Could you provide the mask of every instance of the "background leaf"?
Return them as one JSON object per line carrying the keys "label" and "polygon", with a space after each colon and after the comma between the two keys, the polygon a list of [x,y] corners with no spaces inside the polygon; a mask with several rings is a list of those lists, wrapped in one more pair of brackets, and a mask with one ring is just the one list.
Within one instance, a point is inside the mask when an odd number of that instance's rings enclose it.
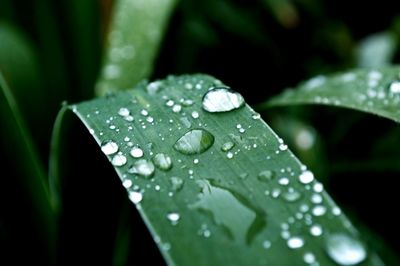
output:
{"label": "background leaf", "polygon": [[[203,75],[170,77],[165,80],[140,85],[134,90],[71,106],[72,111],[79,117],[106,154],[117,172],[130,198],[135,204],[166,260],[169,264],[196,265],[262,265],[267,263],[274,265],[295,265],[315,258],[321,265],[336,265],[328,255],[333,239],[339,235],[356,239],[361,238],[356,230],[311,174],[294,156],[287,147],[250,107],[246,106],[233,111],[215,114],[206,112],[201,108],[203,95],[213,86],[223,86],[219,80]],[[177,140],[192,130],[206,129],[213,137],[204,132],[198,144],[195,137],[186,140],[188,145],[180,145],[189,149],[198,149],[196,145],[205,145],[199,154],[189,155],[172,148]],[[154,158],[161,153],[166,154],[171,158],[173,168],[164,167]],[[364,265],[382,265],[380,259],[370,250]],[[212,105],[219,108],[226,105]],[[344,244],[341,238],[338,245]]]}
{"label": "background leaf", "polygon": [[148,0],[144,1],[138,0],[121,0],[116,2],[114,9],[113,19],[108,38],[107,54],[105,56],[102,72],[96,87],[97,94],[103,95],[107,92],[130,88],[135,85],[141,80],[148,77],[152,71],[154,61],[169,17],[177,0],[168,0],[164,1],[154,0]]}
{"label": "background leaf", "polygon": [[314,104],[344,107],[378,115],[395,121],[400,123],[400,109],[398,108],[400,101],[400,84],[399,77],[400,69],[397,67],[387,67],[374,70],[356,70],[333,75],[328,77],[322,76],[318,76],[307,81],[294,90],[287,90],[282,94],[259,106],[258,109],[262,109],[273,106],[279,106],[305,104]]}

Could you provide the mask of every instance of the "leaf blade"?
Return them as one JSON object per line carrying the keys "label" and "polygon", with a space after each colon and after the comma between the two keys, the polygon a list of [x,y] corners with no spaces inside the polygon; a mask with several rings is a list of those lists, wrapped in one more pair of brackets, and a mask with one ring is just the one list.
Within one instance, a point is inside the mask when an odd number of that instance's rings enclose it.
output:
{"label": "leaf blade", "polygon": [[[327,193],[306,188],[308,181],[299,181],[300,174],[305,171],[303,166],[265,122],[248,106],[229,112],[217,114],[208,113],[201,109],[201,99],[210,87],[221,85],[220,81],[205,75],[172,77],[157,83],[162,91],[147,90],[155,84],[140,84],[137,89],[112,96],[78,104],[70,107],[87,127],[100,146],[110,140],[118,144],[118,150],[107,151],[109,158],[154,238],[169,265],[219,265],[226,263],[233,265],[293,265],[302,263],[303,252],[313,252],[322,265],[336,265],[323,251],[325,237],[310,236],[309,228],[303,220],[306,214],[313,215],[313,220],[322,226],[327,238],[330,233],[342,232],[358,238],[356,230],[344,215],[335,215],[337,207]],[[172,148],[175,142],[192,128],[204,128],[216,137],[213,146],[199,154],[185,155]],[[171,156],[173,163],[172,169],[168,171],[157,169],[153,179],[130,173],[131,166],[144,158],[149,162],[156,153],[165,153]],[[291,250],[285,237],[287,234],[302,238],[306,245],[298,250]],[[365,262],[366,265],[383,265],[379,258],[372,251]],[[144,152],[144,157],[139,159],[130,157],[130,151],[137,144]],[[291,193],[290,187],[301,194],[297,200],[285,200],[286,194]],[[324,203],[309,204],[310,196],[318,192]],[[260,181],[258,175],[263,171],[271,171],[270,178]],[[295,218],[304,204],[310,205],[311,213],[307,211]],[[233,142],[230,152],[221,150],[222,146],[229,141]],[[172,176],[182,180],[181,186],[173,188]],[[314,214],[323,207],[325,215]],[[198,112],[199,116],[192,116],[193,112]]]}

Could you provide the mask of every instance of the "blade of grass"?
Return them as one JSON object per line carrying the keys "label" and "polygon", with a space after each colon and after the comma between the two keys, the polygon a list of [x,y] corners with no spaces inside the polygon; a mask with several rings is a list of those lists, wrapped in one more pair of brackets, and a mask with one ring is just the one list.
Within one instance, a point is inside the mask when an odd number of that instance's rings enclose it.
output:
{"label": "blade of grass", "polygon": [[399,67],[391,66],[393,67],[384,67],[373,70],[361,69],[332,75],[327,77],[323,76],[318,76],[311,79],[300,85],[295,89],[290,89],[266,102],[258,106],[256,109],[261,111],[271,107],[278,106],[309,104],[326,105],[330,106],[343,107],[357,110],[387,118],[400,123],[400,110],[398,107],[400,103],[400,86],[399,75],[400,71]]}
{"label": "blade of grass", "polygon": [[[201,99],[211,86],[222,86],[220,81],[205,75],[170,77],[163,81],[140,85],[134,90],[74,105],[69,107],[81,120],[109,158],[128,193],[129,197],[135,204],[169,265],[298,265],[304,263],[304,255],[314,256],[320,265],[337,265],[327,254],[327,243],[336,234],[343,234],[356,239],[360,239],[358,232],[329,196],[317,182],[300,178],[301,174],[311,175],[270,128],[249,106],[225,113],[209,113],[201,109]],[[172,167],[157,168],[154,174],[152,160],[156,162],[155,156],[161,152],[171,157]],[[180,142],[180,148],[172,148],[178,140],[188,132],[204,128],[202,139],[196,139],[198,131],[189,139]],[[384,265],[373,251],[367,250],[368,254],[363,265]],[[319,236],[310,234],[311,225],[320,225],[323,233]],[[181,153],[193,149],[203,153],[188,155]],[[316,203],[311,198],[316,194],[321,196],[322,202]],[[225,148],[232,142],[233,147]],[[144,152],[143,156],[137,146]]]}
{"label": "blade of grass", "polygon": [[144,1],[138,0],[118,0],[114,8],[114,12],[108,39],[108,45],[100,78],[96,86],[96,94],[103,95],[108,92],[131,88],[144,78],[148,78],[152,71],[154,61],[168,20],[177,1],[175,0],[148,0]]}
{"label": "blade of grass", "polygon": [[28,196],[31,201],[32,205],[36,212],[36,221],[43,234],[43,238],[47,240],[48,246],[48,251],[51,252],[55,242],[55,223],[53,209],[49,197],[47,182],[47,177],[34,144],[28,131],[25,123],[21,115],[16,102],[0,70],[0,85],[1,89],[0,98],[0,113],[3,124],[3,130],[1,135],[4,143],[9,144],[9,154],[13,154],[20,162],[19,167],[21,181]]}

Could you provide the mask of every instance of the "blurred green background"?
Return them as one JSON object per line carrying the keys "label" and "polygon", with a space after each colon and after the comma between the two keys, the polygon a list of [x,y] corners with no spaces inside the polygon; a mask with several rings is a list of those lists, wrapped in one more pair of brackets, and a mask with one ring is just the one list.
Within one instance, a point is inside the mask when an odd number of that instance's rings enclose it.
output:
{"label": "blurred green background", "polygon": [[[360,67],[376,67],[399,62],[400,1],[382,0],[378,2],[362,2],[338,0],[181,0],[177,4],[160,47],[151,79],[163,78],[170,74],[195,73],[201,72],[213,75],[243,94],[249,103],[255,106],[283,90],[313,76]],[[51,264],[55,263],[70,265],[77,261],[90,263],[103,262],[118,264],[132,263],[143,257],[142,250],[158,252],[134,209],[126,205],[125,195],[116,178],[100,178],[114,175],[102,155],[96,153],[96,144],[78,130],[69,135],[81,149],[76,164],[70,162],[68,173],[79,181],[64,191],[63,198],[65,207],[58,222],[60,226],[59,233],[49,230],[51,234],[57,234],[57,244],[49,244],[43,233],[49,226],[37,217],[38,210],[35,200],[40,202],[42,188],[30,180],[28,167],[24,166],[26,150],[20,147],[21,137],[13,127],[10,112],[6,107],[6,97],[2,95],[0,114],[3,124],[1,132],[1,146],[2,170],[0,181],[0,262]],[[114,0],[31,0],[0,0],[0,70],[9,86],[33,144],[39,155],[38,160],[47,172],[52,126],[63,101],[71,103],[93,98],[95,83],[101,68],[102,56],[105,50]],[[395,253],[400,252],[400,229],[396,218],[398,181],[400,170],[400,128],[390,121],[352,111],[323,107],[306,107],[270,110],[261,113],[265,120],[289,143],[289,147],[308,165],[324,183],[327,189],[356,223],[361,223],[373,241],[382,238]],[[151,257],[149,264],[163,264],[160,255]],[[88,158],[100,166],[95,169],[87,169]],[[96,177],[96,193],[90,192],[91,180]]]}

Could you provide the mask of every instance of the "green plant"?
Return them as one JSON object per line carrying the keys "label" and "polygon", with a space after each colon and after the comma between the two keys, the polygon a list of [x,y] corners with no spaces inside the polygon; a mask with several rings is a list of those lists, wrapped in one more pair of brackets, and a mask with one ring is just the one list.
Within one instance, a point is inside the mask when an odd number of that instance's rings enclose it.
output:
{"label": "green plant", "polygon": [[[195,265],[398,265],[398,229],[394,222],[387,221],[393,214],[379,210],[382,205],[395,200],[395,186],[389,180],[399,172],[398,132],[400,93],[400,69],[389,64],[396,60],[399,24],[391,8],[382,6],[392,19],[382,26],[383,32],[359,41],[363,27],[346,27],[338,21],[347,19],[346,15],[328,19],[322,17],[330,2],[266,0],[247,4],[237,1],[202,1],[118,0],[110,13],[111,1],[56,1],[37,0],[30,4],[35,15],[16,12],[17,2],[1,0],[0,10],[5,19],[0,22],[0,113],[4,126],[2,137],[2,153],[9,178],[1,177],[4,214],[0,218],[0,238],[5,251],[4,262],[16,264],[31,261],[43,264],[102,263],[124,265],[146,260],[146,264]],[[281,89],[311,75],[317,75],[293,89],[280,93]],[[277,107],[318,103],[336,108],[319,109],[306,107]],[[202,74],[166,75],[193,71],[211,73],[223,80]],[[320,50],[308,49],[302,36],[313,36],[310,46]],[[253,63],[257,55],[272,60],[264,64]],[[373,117],[337,107],[343,107],[377,115],[383,118]],[[298,41],[301,52],[292,52],[292,40]],[[66,99],[74,104],[64,102],[57,116],[58,103]],[[255,106],[255,110],[245,103],[241,94]],[[320,32],[317,22],[330,32]],[[106,39],[101,57],[101,39]],[[163,258],[144,253],[158,254],[156,245]],[[272,125],[282,140],[263,120]],[[171,27],[165,27],[172,13]],[[99,98],[87,101],[95,92]],[[339,201],[338,206],[326,191]],[[24,26],[24,34],[15,25]],[[325,75],[340,69],[339,74]],[[116,171],[120,180],[113,178]],[[26,257],[16,255],[26,252]]]}

